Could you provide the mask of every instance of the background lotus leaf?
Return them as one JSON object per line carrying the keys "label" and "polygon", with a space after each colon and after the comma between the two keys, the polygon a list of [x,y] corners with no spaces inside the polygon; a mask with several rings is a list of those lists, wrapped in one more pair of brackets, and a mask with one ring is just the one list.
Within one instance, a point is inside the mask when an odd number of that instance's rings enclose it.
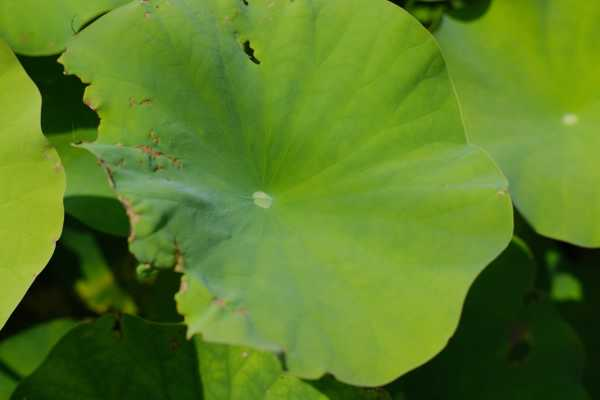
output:
{"label": "background lotus leaf", "polygon": [[0,327],[2,327],[33,281],[49,260],[61,231],[63,220],[63,209],[62,200],[65,184],[65,178],[63,168],[56,152],[47,142],[40,129],[40,96],[34,85],[29,79],[16,58],[7,45],[0,40],[0,137],[2,141],[0,148],[0,248]]}
{"label": "background lotus leaf", "polygon": [[404,11],[388,2],[304,0],[288,1],[168,0],[134,2],[109,13],[79,34],[61,58],[67,70],[90,84],[84,100],[101,115],[98,141],[85,147],[93,151],[107,170],[132,222],[131,249],[145,269],[173,267],[187,274],[178,300],[191,334],[201,332],[206,340],[238,344],[283,353],[290,373],[313,379],[329,371],[343,382],[378,386],[419,365],[440,351],[457,325],[466,290],[481,271],[510,241],[513,216],[504,178],[486,153],[466,143],[460,112],[440,53],[433,37]]}
{"label": "background lotus leaf", "polygon": [[131,314],[137,312],[137,307],[130,295],[119,285],[100,247],[92,234],[83,230],[66,227],[61,237],[61,243],[75,254],[79,260],[81,271],[81,276],[75,284],[75,289],[78,295],[88,308],[100,314],[109,311],[118,311]]}
{"label": "background lotus leaf", "polygon": [[[25,399],[48,400],[55,399],[72,400],[136,399],[161,400],[169,398],[185,400],[329,400],[330,398],[311,385],[285,373],[275,355],[256,352],[248,349],[203,343],[198,337],[191,341],[186,340],[183,325],[150,323],[136,317],[124,316],[121,320],[106,315],[94,323],[83,324],[69,332],[57,345],[39,369],[20,384],[11,398],[15,400]],[[372,391],[355,388],[347,388],[349,396],[344,400],[384,400],[389,397],[382,390]],[[332,386],[330,382],[321,382],[324,387]],[[334,396],[331,400],[342,399]]]}
{"label": "background lotus leaf", "polygon": [[197,349],[204,396],[204,400],[219,400],[223,399],[238,400],[329,400],[383,400],[390,399],[389,394],[382,389],[363,389],[345,385],[328,378],[309,384],[289,375],[283,371],[281,364],[275,355],[265,352],[260,352],[249,348],[206,343],[196,336],[194,340]]}
{"label": "background lotus leaf", "polygon": [[518,209],[540,234],[579,245],[593,247],[600,247],[600,136],[597,131],[600,120],[600,43],[597,39],[599,32],[600,2],[583,0],[563,1],[524,0],[520,1],[493,1],[488,12],[479,19],[467,23],[447,18],[437,33],[461,102],[468,136],[491,153],[509,178],[511,194]]}
{"label": "background lotus leaf", "polygon": [[573,330],[561,317],[557,311],[541,293],[534,291],[534,265],[530,254],[520,241],[515,241],[476,281],[469,293],[459,328],[447,347],[430,362],[400,379],[395,385],[403,388],[406,399],[432,400],[437,399],[460,400],[474,399],[499,400],[503,399],[526,400],[586,400],[590,398],[582,386],[583,349]]}
{"label": "background lotus leaf", "polygon": [[61,337],[75,325],[74,321],[67,319],[58,319],[32,327],[10,337],[0,342],[0,400],[7,400],[16,387],[19,381],[35,371]]}

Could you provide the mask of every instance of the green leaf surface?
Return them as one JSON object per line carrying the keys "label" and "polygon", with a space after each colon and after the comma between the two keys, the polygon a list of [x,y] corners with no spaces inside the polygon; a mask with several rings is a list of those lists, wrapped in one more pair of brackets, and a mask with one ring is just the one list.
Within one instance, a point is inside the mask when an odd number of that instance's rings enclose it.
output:
{"label": "green leaf surface", "polygon": [[468,295],[459,328],[447,347],[429,363],[405,376],[397,383],[403,390],[407,399],[432,400],[436,399],[459,400],[473,399],[500,400],[582,400],[589,399],[582,385],[583,349],[573,330],[560,316],[548,300],[533,291],[534,266],[528,250],[519,242],[515,242],[479,276]]}
{"label": "green leaf surface", "polygon": [[[197,337],[192,341],[186,340],[184,325],[150,323],[135,317],[126,316],[118,320],[110,316],[105,316],[93,323],[79,325],[61,340],[41,367],[33,374],[19,385],[11,399],[55,400],[156,399],[201,400],[371,400],[386,399],[382,390],[374,397],[374,392],[356,388],[347,388],[348,397],[327,397],[311,385],[285,373],[276,357],[268,353],[261,353],[245,348],[208,344]],[[332,387],[340,383],[322,382],[325,387]]]}
{"label": "green leaf surface", "polygon": [[472,141],[489,151],[509,178],[511,194],[517,207],[538,232],[544,235],[583,246],[600,247],[600,157],[600,137],[597,133],[600,122],[600,76],[598,72],[600,49],[598,21],[600,17],[600,2],[583,0],[564,1],[522,0],[518,1],[493,1],[489,10],[482,18],[469,22],[446,19],[437,35],[448,63],[464,113],[467,132]]}
{"label": "green leaf surface", "polygon": [[65,48],[68,42],[84,25],[103,13],[131,0],[0,0],[0,38],[4,39],[14,51],[20,54],[36,56],[58,54]]}
{"label": "green leaf surface", "polygon": [[569,273],[559,273],[552,276],[551,299],[557,302],[578,301],[583,301],[582,284],[576,277]]}
{"label": "green leaf surface", "polygon": [[137,312],[137,308],[130,295],[120,287],[97,242],[91,233],[73,228],[66,228],[61,237],[61,243],[76,254],[80,261],[81,277],[75,284],[75,290],[87,307],[98,313],[102,313],[112,310],[131,314]]}
{"label": "green leaf surface", "polygon": [[0,400],[8,400],[13,392],[17,385],[18,381],[7,374],[1,371],[0,372]]}
{"label": "green leaf surface", "polygon": [[95,140],[97,134],[98,118],[81,100],[83,94],[84,86],[76,77],[64,75],[62,66],[56,62],[56,57],[20,57],[24,67],[42,94],[42,130],[59,154],[67,175],[67,186],[65,196],[65,211],[87,225],[99,231],[119,236],[127,236],[129,230],[128,221],[123,208],[110,187],[108,178],[94,156],[84,149],[78,148],[73,144]]}
{"label": "green leaf surface", "polygon": [[196,336],[194,340],[197,349],[204,396],[204,400],[275,400],[279,399],[296,400],[384,400],[389,399],[389,395],[381,389],[362,389],[342,384],[330,378],[326,378],[311,385],[296,378],[284,372],[279,361],[276,356],[267,352],[254,351],[250,348],[206,343]]}
{"label": "green leaf surface", "polygon": [[440,350],[455,329],[466,292],[476,276],[510,241],[513,215],[504,178],[485,152],[465,143],[462,121],[441,55],[433,37],[404,11],[387,2],[304,0],[289,1],[187,0],[133,2],[101,18],[77,37],[61,58],[67,70],[92,83],[86,92],[86,102],[97,109],[102,120],[97,141],[88,146],[108,171],[132,221],[131,249],[141,263],[157,268],[174,267],[187,273],[178,302],[189,326],[189,334],[201,332],[206,340],[284,352],[290,373],[312,379],[330,371],[341,381],[364,385],[380,385],[425,362]]}
{"label": "green leaf surface", "polygon": [[33,281],[49,260],[60,234],[63,221],[63,210],[62,199],[65,183],[64,172],[58,156],[45,139],[40,128],[41,98],[34,85],[29,79],[11,50],[0,39],[0,137],[2,141],[0,149],[0,328],[2,327]]}

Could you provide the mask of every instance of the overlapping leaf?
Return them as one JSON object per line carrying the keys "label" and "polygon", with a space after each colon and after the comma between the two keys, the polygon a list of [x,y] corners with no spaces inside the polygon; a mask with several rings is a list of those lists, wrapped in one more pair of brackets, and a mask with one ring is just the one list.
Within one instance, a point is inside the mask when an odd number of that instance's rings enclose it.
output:
{"label": "overlapping leaf", "polygon": [[62,199],[65,183],[64,172],[58,156],[45,139],[40,129],[40,95],[9,48],[0,40],[0,141],[0,225],[0,328],[2,327],[30,285],[49,260],[60,234],[63,220],[63,210]]}
{"label": "overlapping leaf", "polygon": [[130,0],[29,0],[0,0],[0,38],[4,38],[17,53],[36,56],[58,54],[64,49],[67,43],[84,25],[103,13],[129,1]]}
{"label": "overlapping leaf", "polygon": [[253,350],[249,348],[205,343],[199,337],[195,337],[195,344],[197,349],[204,396],[204,400],[219,400],[223,399],[236,400],[337,400],[385,400],[390,399],[389,394],[382,389],[362,389],[342,384],[330,378],[308,384],[283,372],[281,364],[275,355]]}
{"label": "overlapping leaf", "polygon": [[87,146],[104,163],[132,221],[131,248],[142,264],[156,268],[173,266],[187,273],[178,302],[192,333],[201,332],[207,340],[247,345],[284,353],[289,371],[303,377],[318,377],[328,370],[347,383],[380,385],[426,361],[443,347],[456,326],[465,293],[477,274],[503,249],[510,239],[512,223],[510,201],[503,176],[482,150],[466,144],[459,111],[436,42],[411,16],[387,2],[305,0],[287,1],[191,0],[137,1],[110,13],[81,33],[62,57],[67,70],[90,82],[85,101],[99,112],[102,120],[98,142]]}
{"label": "overlapping leaf", "polygon": [[520,1],[493,1],[490,10],[480,19],[468,23],[446,18],[438,34],[464,111],[467,133],[473,141],[491,152],[509,178],[511,193],[516,205],[526,218],[541,234],[580,245],[594,247],[600,246],[600,157],[600,137],[597,133],[600,122],[600,45],[597,39],[600,2],[583,0],[565,1],[524,0]]}
{"label": "overlapping leaf", "polygon": [[59,154],[67,177],[67,186],[65,194],[65,212],[87,225],[97,230],[115,235],[126,236],[129,228],[126,215],[110,186],[106,174],[98,164],[94,156],[85,150],[74,146],[79,142],[95,140],[98,122],[97,115],[81,102],[84,86],[76,77],[64,75],[62,66],[56,62],[56,57],[22,57],[23,66],[42,94],[42,130]]}

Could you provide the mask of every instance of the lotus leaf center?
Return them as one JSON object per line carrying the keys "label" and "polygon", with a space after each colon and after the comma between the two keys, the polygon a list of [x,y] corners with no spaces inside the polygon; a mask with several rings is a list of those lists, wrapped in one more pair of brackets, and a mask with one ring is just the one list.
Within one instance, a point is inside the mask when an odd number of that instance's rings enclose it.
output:
{"label": "lotus leaf center", "polygon": [[563,114],[562,123],[566,126],[571,126],[576,125],[579,121],[578,115],[573,113],[568,113],[564,115]]}
{"label": "lotus leaf center", "polygon": [[261,191],[260,191],[253,193],[254,204],[259,207],[267,209],[271,207],[273,202],[273,199],[267,194]]}

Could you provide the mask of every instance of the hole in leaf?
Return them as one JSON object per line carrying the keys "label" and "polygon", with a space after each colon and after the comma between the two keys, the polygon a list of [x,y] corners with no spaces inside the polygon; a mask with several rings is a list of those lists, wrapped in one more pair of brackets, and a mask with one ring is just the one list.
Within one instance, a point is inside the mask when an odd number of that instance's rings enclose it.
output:
{"label": "hole in leaf", "polygon": [[508,362],[512,365],[520,365],[525,363],[531,352],[532,348],[531,338],[529,332],[526,328],[520,327],[514,330],[512,334],[508,351],[507,356]]}
{"label": "hole in leaf", "polygon": [[115,320],[112,328],[113,332],[117,338],[121,338],[122,336],[123,331],[122,330],[122,323],[121,318],[117,316],[116,318],[115,316]]}
{"label": "hole in leaf", "polygon": [[522,364],[527,358],[531,350],[531,344],[525,340],[521,342],[517,343],[509,349],[508,359],[511,364]]}
{"label": "hole in leaf", "polygon": [[252,62],[256,64],[260,64],[262,62],[255,57],[254,50],[251,46],[250,41],[249,42],[248,40],[243,43],[243,47],[244,51],[248,56],[248,57]]}
{"label": "hole in leaf", "polygon": [[542,301],[544,297],[542,292],[534,289],[535,290],[531,290],[524,295],[523,301],[526,306],[529,305],[536,304],[542,302]]}
{"label": "hole in leaf", "polygon": [[284,352],[280,352],[277,354],[277,358],[279,359],[283,371],[287,372],[288,370],[287,362],[285,353]]}

